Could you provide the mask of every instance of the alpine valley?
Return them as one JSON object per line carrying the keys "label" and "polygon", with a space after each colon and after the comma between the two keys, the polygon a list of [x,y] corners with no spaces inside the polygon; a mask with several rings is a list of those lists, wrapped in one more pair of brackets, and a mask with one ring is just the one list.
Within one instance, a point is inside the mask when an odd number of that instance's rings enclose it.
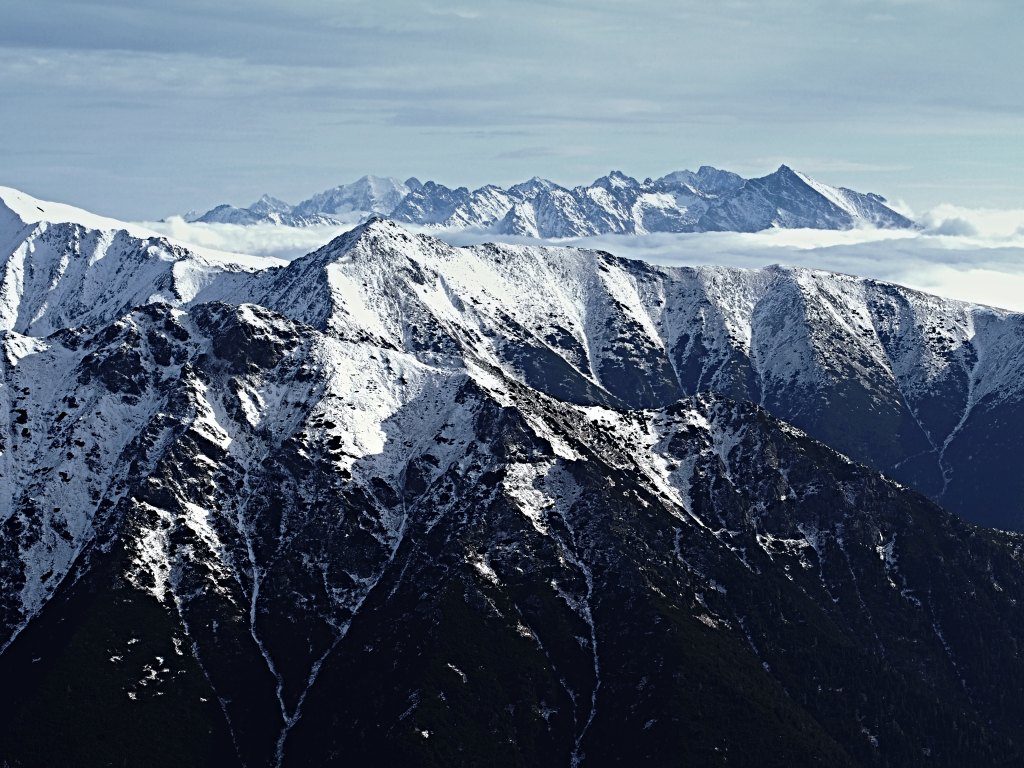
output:
{"label": "alpine valley", "polygon": [[[289,766],[1006,766],[1024,763],[1024,475],[1024,316],[866,279],[805,269],[666,268],[582,249],[510,244],[455,247],[375,215],[316,251],[290,262],[197,250],[134,227],[0,188],[0,701],[0,757],[4,765]],[[572,191],[544,181],[472,191],[367,178],[292,207],[266,197],[261,209],[222,210],[213,220],[307,222],[356,210],[405,222],[548,237],[600,232],[755,230],[771,227],[913,226],[877,197],[823,186],[785,167],[754,181],[706,168],[641,183],[617,173]]]}
{"label": "alpine valley", "polygon": [[590,184],[569,189],[539,177],[504,189],[491,184],[471,191],[466,187],[451,188],[434,182],[365,176],[352,183],[326,190],[294,206],[266,195],[246,209],[224,204],[202,214],[190,213],[183,217],[190,222],[250,225],[263,223],[302,227],[344,222],[355,223],[374,215],[384,215],[398,221],[431,229],[454,231],[468,230],[535,239],[565,238],[614,233],[687,232],[726,231],[753,232],[771,228],[803,228],[843,230],[859,227],[897,229],[912,228],[915,223],[891,208],[883,197],[825,185],[784,165],[762,178],[745,179],[734,173],[703,165],[698,171],[676,171],[656,180],[648,178],[641,182],[616,170]]}

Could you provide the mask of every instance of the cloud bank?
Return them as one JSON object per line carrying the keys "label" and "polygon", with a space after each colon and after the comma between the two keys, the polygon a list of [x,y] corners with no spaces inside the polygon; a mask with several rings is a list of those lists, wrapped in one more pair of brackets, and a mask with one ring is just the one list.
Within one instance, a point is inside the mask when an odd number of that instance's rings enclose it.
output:
{"label": "cloud bank", "polygon": [[[898,283],[939,295],[1024,312],[1024,210],[973,209],[944,204],[917,216],[923,227],[920,231],[855,230],[838,232],[815,230],[773,230],[754,234],[731,233],[611,235],[559,240],[552,244],[601,249],[623,257],[640,259],[663,265],[718,265],[748,268],[779,264],[842,272]],[[348,229],[349,225],[333,227],[295,228],[266,225],[248,226],[190,223],[176,217],[162,222],[147,222],[143,225],[183,242],[218,250],[292,259],[312,251]],[[462,232],[444,233],[430,232],[456,245],[495,241],[537,243],[523,238],[505,238],[486,233]]]}

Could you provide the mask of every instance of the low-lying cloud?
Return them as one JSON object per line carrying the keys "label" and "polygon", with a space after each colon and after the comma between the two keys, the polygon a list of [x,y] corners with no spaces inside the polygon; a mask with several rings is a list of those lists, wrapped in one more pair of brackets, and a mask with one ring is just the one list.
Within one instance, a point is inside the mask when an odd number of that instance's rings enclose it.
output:
{"label": "low-lying cloud", "polygon": [[141,225],[180,242],[217,250],[260,256],[270,256],[291,260],[318,248],[351,228],[353,224],[340,224],[336,226],[292,227],[264,224],[246,226],[234,224],[213,224],[189,222],[178,216],[155,222],[140,222]]}
{"label": "low-lying cloud", "polygon": [[[609,235],[559,240],[555,244],[601,249],[623,257],[640,259],[663,265],[691,265],[710,264],[748,268],[779,264],[842,272],[898,283],[943,296],[1024,311],[1024,210],[970,209],[944,204],[917,217],[923,228],[919,231],[853,230],[849,231],[775,230],[752,234],[732,233]],[[163,222],[148,222],[144,225],[181,241],[219,250],[292,259],[309,252],[350,228],[350,224],[333,227],[295,228],[266,225],[249,226],[189,223],[177,217]],[[441,238],[457,245],[494,241],[536,243],[522,238],[507,238],[479,232],[440,233]]]}

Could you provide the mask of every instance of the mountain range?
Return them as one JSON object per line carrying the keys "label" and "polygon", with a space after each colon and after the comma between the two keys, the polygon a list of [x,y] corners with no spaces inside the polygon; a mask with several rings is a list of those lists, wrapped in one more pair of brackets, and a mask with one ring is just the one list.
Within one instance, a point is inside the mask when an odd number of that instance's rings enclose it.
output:
{"label": "mountain range", "polygon": [[586,186],[567,188],[538,177],[505,189],[491,184],[472,190],[465,187],[452,188],[433,182],[364,176],[355,182],[330,189],[293,206],[266,195],[247,209],[223,204],[203,214],[187,214],[186,219],[200,223],[271,224],[314,226],[340,221],[354,223],[373,215],[384,215],[401,222],[444,230],[471,230],[538,239],[563,238],[612,233],[689,232],[724,231],[751,232],[772,228],[808,228],[842,230],[858,227],[913,228],[913,222],[887,205],[883,197],[825,185],[784,165],[762,178],[745,179],[734,173],[705,166],[696,171],[676,171],[660,178],[639,181],[616,170]]}
{"label": "mountain range", "polygon": [[10,765],[570,765],[908,766],[1013,765],[1024,759],[1024,661],[1023,485],[1015,470],[1024,422],[1023,317],[857,277],[778,266],[758,270],[659,267],[593,250],[500,244],[458,248],[376,216],[290,264],[208,253],[0,188],[0,676],[0,752]]}

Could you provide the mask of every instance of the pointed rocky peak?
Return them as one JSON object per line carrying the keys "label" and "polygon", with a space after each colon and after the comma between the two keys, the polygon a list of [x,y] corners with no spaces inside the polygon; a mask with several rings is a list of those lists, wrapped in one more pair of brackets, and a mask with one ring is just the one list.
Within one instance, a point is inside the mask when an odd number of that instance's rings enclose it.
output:
{"label": "pointed rocky peak", "polygon": [[531,179],[521,182],[509,187],[508,191],[512,196],[527,200],[531,200],[539,194],[545,192],[555,189],[561,189],[561,186],[550,180],[534,175]]}
{"label": "pointed rocky peak", "polygon": [[393,220],[383,215],[377,214],[372,214],[357,226],[341,237],[351,235],[357,239],[364,239],[364,238],[382,234],[392,235],[396,233],[409,234],[400,225]]}
{"label": "pointed rocky peak", "polygon": [[290,207],[288,203],[265,192],[256,203],[261,203],[281,207]]}
{"label": "pointed rocky peak", "polygon": [[406,230],[398,223],[390,217],[379,214],[371,214],[352,231],[360,231],[364,233],[378,233],[383,232],[408,234]]}
{"label": "pointed rocky peak", "polygon": [[258,200],[249,206],[249,210],[257,214],[282,213],[290,213],[293,207],[288,203],[280,199],[264,193]]}
{"label": "pointed rocky peak", "polygon": [[327,263],[336,262],[356,250],[378,254],[406,247],[423,236],[410,233],[392,219],[376,214],[369,217],[357,226],[333,239],[319,249],[295,261],[299,262],[310,260]]}
{"label": "pointed rocky peak", "polygon": [[763,187],[773,188],[784,187],[790,187],[797,185],[802,188],[806,187],[809,192],[814,191],[814,182],[807,176],[795,170],[787,164],[781,164],[774,172],[751,180]]}
{"label": "pointed rocky peak", "polygon": [[450,194],[455,189],[431,180],[429,180],[421,184],[420,188],[417,191],[418,194],[423,195]]}
{"label": "pointed rocky peak", "polygon": [[630,189],[639,186],[639,182],[634,178],[627,175],[619,170],[612,170],[606,176],[598,178],[593,182],[592,186],[601,187],[612,191]]}

